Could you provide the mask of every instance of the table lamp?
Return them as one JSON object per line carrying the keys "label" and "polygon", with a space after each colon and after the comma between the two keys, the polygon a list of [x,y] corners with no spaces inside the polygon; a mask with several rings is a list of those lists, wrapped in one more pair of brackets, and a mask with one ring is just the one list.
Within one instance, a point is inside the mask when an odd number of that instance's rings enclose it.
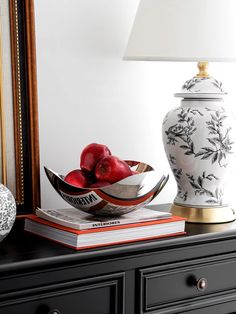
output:
{"label": "table lamp", "polygon": [[236,0],[141,0],[138,9],[126,50],[124,60],[175,61],[198,61],[199,73],[185,83],[182,90],[174,96],[182,98],[180,106],[170,111],[163,120],[163,141],[166,154],[177,183],[177,194],[171,208],[172,213],[186,218],[188,222],[207,223],[221,223],[235,220],[235,214],[228,204],[225,194],[225,186],[227,182],[227,177],[235,148],[235,141],[234,122],[232,116],[224,107],[224,99],[225,93],[221,82],[210,76],[208,72],[208,62],[236,61]]}

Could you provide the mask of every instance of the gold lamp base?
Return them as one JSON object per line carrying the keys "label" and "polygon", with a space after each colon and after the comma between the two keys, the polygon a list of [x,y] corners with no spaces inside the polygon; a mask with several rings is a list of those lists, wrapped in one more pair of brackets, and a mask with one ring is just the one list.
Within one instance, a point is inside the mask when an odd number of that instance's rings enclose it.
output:
{"label": "gold lamp base", "polygon": [[175,204],[172,204],[171,209],[171,213],[174,215],[179,216],[185,218],[187,222],[196,223],[224,223],[233,221],[236,219],[236,215],[233,209],[229,207],[225,207],[205,208],[198,208],[183,206]]}

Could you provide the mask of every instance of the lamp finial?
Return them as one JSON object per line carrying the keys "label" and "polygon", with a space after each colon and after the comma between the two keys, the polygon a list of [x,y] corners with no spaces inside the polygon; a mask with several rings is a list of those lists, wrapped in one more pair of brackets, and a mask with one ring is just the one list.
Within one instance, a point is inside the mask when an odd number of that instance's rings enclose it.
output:
{"label": "lamp finial", "polygon": [[209,62],[205,61],[200,61],[202,62],[198,62],[198,66],[199,72],[196,76],[197,77],[209,77],[208,69],[209,67]]}

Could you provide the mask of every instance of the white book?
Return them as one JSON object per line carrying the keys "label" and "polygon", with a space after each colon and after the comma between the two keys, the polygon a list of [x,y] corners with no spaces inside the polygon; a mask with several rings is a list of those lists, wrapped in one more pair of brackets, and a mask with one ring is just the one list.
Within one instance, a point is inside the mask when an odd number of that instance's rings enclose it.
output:
{"label": "white book", "polygon": [[46,209],[36,208],[36,215],[41,218],[54,223],[77,230],[82,230],[99,228],[113,226],[130,224],[162,219],[166,219],[172,217],[171,213],[158,211],[146,208],[139,209],[137,210],[119,217],[100,217],[91,215],[74,208],[60,209]]}

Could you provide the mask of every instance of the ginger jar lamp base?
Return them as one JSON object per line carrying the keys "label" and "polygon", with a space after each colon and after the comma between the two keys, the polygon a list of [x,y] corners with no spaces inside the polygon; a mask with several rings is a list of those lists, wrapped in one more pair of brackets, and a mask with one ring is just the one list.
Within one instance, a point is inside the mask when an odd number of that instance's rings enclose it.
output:
{"label": "ginger jar lamp base", "polygon": [[207,71],[208,66],[208,62],[198,62],[199,73],[194,77],[185,83],[180,93],[175,94],[176,97],[182,98],[180,106],[169,111],[165,117],[163,123],[163,142],[166,154],[177,184],[177,194],[174,200],[171,210],[173,214],[186,218],[188,222],[197,223],[222,223],[234,221],[236,218],[234,211],[230,208],[226,190],[231,174],[231,167],[234,162],[235,157],[236,135],[235,120],[234,116],[227,108],[224,104],[224,98],[226,94],[223,89],[221,82],[210,76]]}

